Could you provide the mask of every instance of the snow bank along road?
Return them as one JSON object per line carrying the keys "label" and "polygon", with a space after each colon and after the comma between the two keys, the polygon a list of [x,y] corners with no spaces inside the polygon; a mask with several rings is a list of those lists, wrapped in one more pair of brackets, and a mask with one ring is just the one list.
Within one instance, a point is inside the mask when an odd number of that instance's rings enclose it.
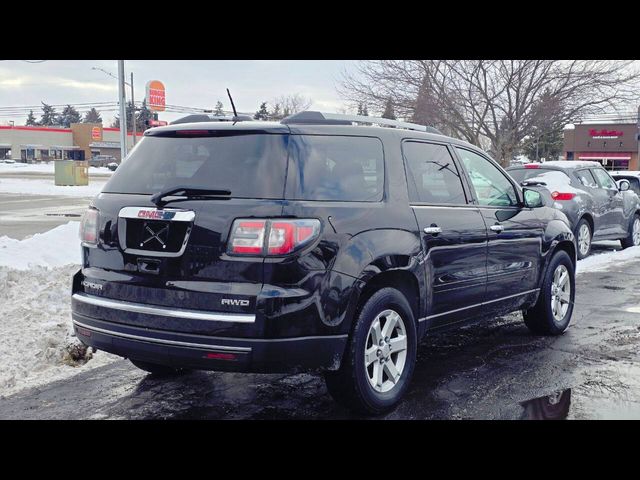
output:
{"label": "snow bank along road", "polygon": [[[73,334],[71,325],[69,291],[71,277],[78,267],[80,260],[80,250],[78,234],[79,222],[73,221],[57,227],[45,233],[21,240],[0,236],[0,339],[0,397],[14,395],[23,389],[70,377],[114,361],[119,358],[99,351],[90,359],[77,352],[78,343]],[[611,242],[601,247],[594,245],[595,255],[579,262],[578,275],[614,268],[624,272],[628,265],[640,265],[640,246],[622,251],[612,251],[616,243]],[[606,290],[608,281],[600,286],[600,291],[609,294],[612,290]],[[249,380],[237,380],[238,389]],[[606,328],[608,320],[602,319],[602,328]],[[626,277],[622,277],[616,284],[626,281]]]}

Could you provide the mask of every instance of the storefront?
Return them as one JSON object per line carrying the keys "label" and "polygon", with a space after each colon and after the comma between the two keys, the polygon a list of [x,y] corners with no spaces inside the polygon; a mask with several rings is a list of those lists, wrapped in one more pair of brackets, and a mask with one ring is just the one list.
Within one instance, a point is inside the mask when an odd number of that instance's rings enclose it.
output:
{"label": "storefront", "polygon": [[[19,126],[0,126],[0,160],[9,159],[20,162],[30,163],[57,160],[86,160],[98,155],[112,155],[116,161],[120,160],[119,128],[104,128],[99,124],[72,124],[70,128]],[[129,132],[127,142],[129,148],[133,147],[133,137]],[[142,132],[137,135],[142,137]]]}
{"label": "storefront", "polygon": [[598,161],[608,170],[639,170],[638,161],[638,123],[631,123],[586,124],[577,124],[564,130],[563,158],[569,160]]}

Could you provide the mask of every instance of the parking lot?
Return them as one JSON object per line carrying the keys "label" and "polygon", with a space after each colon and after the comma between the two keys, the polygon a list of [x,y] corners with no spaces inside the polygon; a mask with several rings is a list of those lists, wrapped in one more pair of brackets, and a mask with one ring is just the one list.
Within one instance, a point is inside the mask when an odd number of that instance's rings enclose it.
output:
{"label": "parking lot", "polygon": [[[379,418],[394,419],[501,419],[538,418],[542,415],[581,419],[640,418],[640,330],[637,292],[640,288],[640,259],[620,266],[614,263],[605,271],[578,274],[576,304],[572,322],[566,333],[559,337],[538,337],[528,333],[519,312],[484,323],[427,337],[420,347],[414,380],[406,398],[394,412]],[[329,419],[354,418],[352,414],[335,404],[327,392],[321,377],[315,374],[271,375],[195,372],[167,379],[157,379],[142,372],[123,359],[60,381],[25,390],[0,400],[0,418],[45,419],[85,419],[89,418],[136,419]]]}

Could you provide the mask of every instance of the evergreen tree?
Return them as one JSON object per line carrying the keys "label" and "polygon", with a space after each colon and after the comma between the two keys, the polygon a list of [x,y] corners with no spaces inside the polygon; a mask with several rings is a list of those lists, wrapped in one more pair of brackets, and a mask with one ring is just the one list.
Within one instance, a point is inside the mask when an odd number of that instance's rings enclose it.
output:
{"label": "evergreen tree", "polygon": [[217,101],[215,109],[213,113],[217,116],[224,116],[225,114],[223,109],[223,105],[221,101]]}
{"label": "evergreen tree", "polygon": [[38,125],[38,124],[34,115],[33,110],[30,110],[30,111],[25,124],[27,126],[34,126]]}
{"label": "evergreen tree", "polygon": [[281,114],[280,105],[276,103],[271,113],[269,118],[273,120],[280,120],[285,117]]}
{"label": "evergreen tree", "polygon": [[[146,100],[143,100],[142,104],[136,112],[136,132],[142,132],[149,128],[144,122],[155,118],[154,117],[154,113],[147,107]],[[133,105],[131,102],[127,102],[126,108],[127,124],[127,132],[133,132],[132,117]],[[120,120],[119,115],[116,115],[111,125],[111,128],[120,128]]]}
{"label": "evergreen tree", "polygon": [[87,111],[83,120],[84,123],[102,123],[102,119],[99,112],[94,108],[91,108],[91,110]]}
{"label": "evergreen tree", "polygon": [[387,119],[396,120],[397,118],[395,115],[392,100],[388,99],[386,103],[384,113],[383,111],[382,117]]}
{"label": "evergreen tree", "polygon": [[42,109],[42,115],[40,120],[37,124],[44,126],[51,126],[59,124],[59,119],[54,107],[43,102],[41,102],[43,106]]}
{"label": "evergreen tree", "polygon": [[260,106],[260,108],[256,113],[254,116],[255,121],[256,120],[268,120],[269,118],[269,113],[267,109],[267,102],[263,102]]}
{"label": "evergreen tree", "polygon": [[59,123],[64,127],[69,128],[72,123],[81,123],[81,116],[79,112],[71,105],[67,105],[63,110],[58,119]]}
{"label": "evergreen tree", "polygon": [[358,104],[357,114],[358,116],[362,116],[363,114],[363,105],[360,101]]}
{"label": "evergreen tree", "polygon": [[368,108],[366,103],[364,103],[363,106],[362,111],[362,115],[365,116],[369,116],[368,112]]}

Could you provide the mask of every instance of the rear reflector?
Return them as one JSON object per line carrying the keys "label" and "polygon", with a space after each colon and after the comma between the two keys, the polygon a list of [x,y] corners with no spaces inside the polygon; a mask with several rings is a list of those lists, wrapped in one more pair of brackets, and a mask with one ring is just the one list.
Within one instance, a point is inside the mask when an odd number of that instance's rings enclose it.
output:
{"label": "rear reflector", "polygon": [[76,329],[77,333],[86,337],[91,337],[91,331],[80,327],[76,326]]}
{"label": "rear reflector", "polygon": [[205,358],[209,359],[222,360],[226,360],[228,361],[237,359],[236,355],[231,353],[218,353],[208,352],[210,353],[206,353]]}
{"label": "rear reflector", "polygon": [[575,197],[575,193],[563,193],[555,191],[551,193],[552,198],[555,200],[571,200]]}

